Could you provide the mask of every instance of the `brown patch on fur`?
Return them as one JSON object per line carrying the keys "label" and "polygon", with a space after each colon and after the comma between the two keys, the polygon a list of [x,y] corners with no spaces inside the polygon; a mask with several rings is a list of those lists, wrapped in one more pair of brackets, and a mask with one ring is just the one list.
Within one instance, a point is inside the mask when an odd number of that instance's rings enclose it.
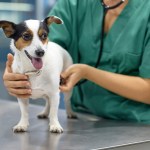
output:
{"label": "brown patch on fur", "polygon": [[3,28],[4,32],[7,37],[9,37],[14,34],[15,31],[13,27],[14,24],[12,22],[6,21],[0,21],[0,28]]}
{"label": "brown patch on fur", "polygon": [[58,18],[54,16],[49,16],[51,17],[48,17],[45,19],[46,23],[48,26],[52,23],[54,22],[54,23],[58,24],[62,24],[62,21]]}
{"label": "brown patch on fur", "polygon": [[44,41],[46,42],[41,42],[44,44],[48,44],[49,41],[48,38]]}
{"label": "brown patch on fur", "polygon": [[[24,40],[21,36],[15,43],[16,48],[21,51],[22,49],[30,45],[32,41],[32,39],[28,41]],[[31,30],[27,30],[27,31],[22,34],[22,35],[29,34],[33,36],[33,34]]]}
{"label": "brown patch on fur", "polygon": [[45,34],[47,35],[48,33],[42,28],[40,28],[38,32],[39,37],[41,40],[43,44],[47,44],[48,42],[48,38],[42,39],[42,35]]}

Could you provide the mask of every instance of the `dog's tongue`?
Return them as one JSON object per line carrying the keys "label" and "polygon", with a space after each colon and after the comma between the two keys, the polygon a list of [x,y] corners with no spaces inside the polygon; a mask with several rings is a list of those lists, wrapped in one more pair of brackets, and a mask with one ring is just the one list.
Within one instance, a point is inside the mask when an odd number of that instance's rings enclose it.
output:
{"label": "dog's tongue", "polygon": [[34,67],[38,70],[42,68],[43,64],[42,59],[40,58],[35,58],[33,56],[31,61]]}

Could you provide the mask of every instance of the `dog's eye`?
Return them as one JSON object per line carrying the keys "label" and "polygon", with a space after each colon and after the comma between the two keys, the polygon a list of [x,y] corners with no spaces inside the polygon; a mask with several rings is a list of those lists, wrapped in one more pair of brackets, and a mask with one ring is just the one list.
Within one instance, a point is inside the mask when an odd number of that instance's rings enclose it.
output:
{"label": "dog's eye", "polygon": [[41,37],[40,35],[41,40],[46,40],[48,35],[46,34],[48,33],[42,33]]}
{"label": "dog's eye", "polygon": [[32,35],[27,33],[25,34],[23,34],[22,37],[25,41],[28,41],[32,39]]}

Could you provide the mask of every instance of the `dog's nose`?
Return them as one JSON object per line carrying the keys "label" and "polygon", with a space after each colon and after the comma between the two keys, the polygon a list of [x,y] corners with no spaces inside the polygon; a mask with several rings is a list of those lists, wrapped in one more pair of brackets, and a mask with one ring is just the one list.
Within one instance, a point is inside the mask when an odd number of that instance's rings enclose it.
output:
{"label": "dog's nose", "polygon": [[40,49],[39,49],[35,51],[35,54],[39,57],[40,57],[44,56],[45,52],[44,50]]}

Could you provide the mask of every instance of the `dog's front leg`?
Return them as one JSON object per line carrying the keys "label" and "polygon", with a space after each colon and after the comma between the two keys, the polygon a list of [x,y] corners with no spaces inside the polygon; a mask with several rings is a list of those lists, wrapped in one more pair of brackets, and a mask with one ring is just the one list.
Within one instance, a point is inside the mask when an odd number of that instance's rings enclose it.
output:
{"label": "dog's front leg", "polygon": [[29,125],[28,114],[28,110],[29,100],[19,99],[18,98],[18,102],[20,107],[21,113],[21,117],[19,123],[15,126],[13,127],[13,131],[16,132],[23,132],[27,131],[27,129]]}
{"label": "dog's front leg", "polygon": [[52,100],[50,102],[50,121],[49,128],[50,132],[57,133],[62,133],[63,131],[63,129],[60,124],[58,120],[58,110],[60,97],[59,92],[55,94],[49,97],[51,98],[48,100]]}

